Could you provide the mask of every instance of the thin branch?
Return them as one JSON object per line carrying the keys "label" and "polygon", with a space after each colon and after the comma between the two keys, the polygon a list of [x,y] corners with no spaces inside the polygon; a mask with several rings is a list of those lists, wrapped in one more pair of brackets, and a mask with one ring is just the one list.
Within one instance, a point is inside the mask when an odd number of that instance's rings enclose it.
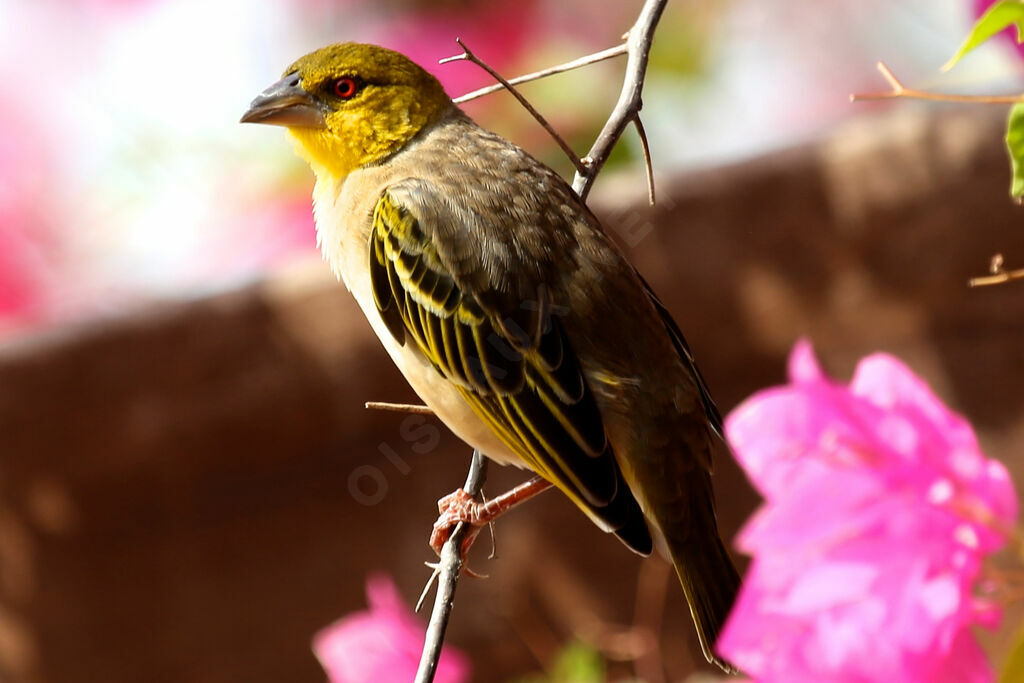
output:
{"label": "thin branch", "polygon": [[1024,279],[1024,269],[1015,269],[1017,270],[1005,271],[996,275],[971,278],[968,283],[970,287],[985,286],[999,284],[1013,280]]}
{"label": "thin branch", "polygon": [[641,142],[642,149],[646,170],[649,204],[655,206],[655,189],[653,168],[648,140],[643,124],[638,114],[632,119]]}
{"label": "thin branch", "polygon": [[[456,584],[462,572],[463,562],[461,546],[468,527],[460,521],[443,547],[435,573],[439,576],[438,587],[430,620],[426,632],[424,645],[415,680],[416,683],[431,683],[435,675],[447,626],[453,606]],[[478,450],[474,450],[470,468],[464,487],[466,492],[475,497],[479,496],[486,474],[488,460]]]}
{"label": "thin branch", "polygon": [[642,90],[655,29],[668,0],[646,0],[637,20],[628,33],[627,44],[628,55],[623,86],[618,100],[609,118],[588,154],[584,159],[585,166],[582,170],[578,168],[573,183],[573,188],[585,201],[598,174],[606,162],[614,146],[630,122],[636,117],[642,106]]}
{"label": "thin branch", "polygon": [[393,412],[404,412],[416,414],[433,415],[433,411],[428,407],[424,405],[406,404],[370,401],[364,404],[366,409],[372,409]]}
{"label": "thin branch", "polygon": [[1011,104],[1024,102],[1024,95],[996,95],[992,96],[947,94],[930,92],[906,88],[883,62],[878,62],[877,67],[892,89],[887,92],[876,93],[850,94],[850,102],[903,98],[910,99],[927,100],[947,102],[985,104]]}
{"label": "thin branch", "polygon": [[968,281],[968,287],[986,286],[1004,283],[1013,280],[1024,279],[1024,268],[1006,271],[1003,266],[1003,255],[997,254],[992,257],[989,270],[991,275],[972,278]]}
{"label": "thin branch", "polygon": [[[510,85],[518,85],[575,69],[622,55],[627,53],[627,43],[622,44],[558,65],[507,80]],[[500,83],[475,90],[458,97],[453,100],[457,105],[477,98],[503,90],[505,86]]]}
{"label": "thin branch", "polygon": [[463,50],[463,54],[441,59],[439,63],[444,64],[456,61],[468,60],[485,70],[513,95],[547,131],[558,144],[579,172],[585,169],[582,161],[563,138],[558,134],[550,124],[528,101],[515,87],[488,65],[473,54],[459,37],[455,40]]}

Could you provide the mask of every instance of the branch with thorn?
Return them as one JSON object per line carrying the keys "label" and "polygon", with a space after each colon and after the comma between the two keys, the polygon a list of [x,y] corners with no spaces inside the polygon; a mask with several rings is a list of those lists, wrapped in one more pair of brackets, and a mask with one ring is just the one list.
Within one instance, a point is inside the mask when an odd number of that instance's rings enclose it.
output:
{"label": "branch with thorn", "polygon": [[1005,270],[1003,264],[1004,262],[1002,254],[997,254],[992,257],[989,269],[990,275],[971,278],[967,284],[971,287],[986,286],[1004,283],[1013,280],[1024,279],[1024,268],[1012,270]]}
{"label": "branch with thorn", "polygon": [[585,158],[585,171],[577,170],[572,186],[582,199],[586,200],[594,181],[606,162],[614,146],[630,123],[636,124],[645,152],[645,159],[648,163],[649,195],[652,205],[654,200],[653,174],[649,161],[649,151],[642,125],[639,121],[639,112],[642,106],[642,91],[655,29],[668,0],[646,0],[637,20],[626,35],[627,57],[626,72],[619,98],[608,120]]}
{"label": "branch with thorn", "polygon": [[936,93],[907,88],[902,83],[883,62],[878,62],[876,67],[890,85],[891,90],[886,92],[855,94],[850,95],[851,102],[900,98],[962,103],[991,104],[1012,104],[1024,102],[1024,96],[1018,95],[967,95]]}
{"label": "branch with thorn", "polygon": [[[572,187],[584,201],[613,148],[629,124],[635,125],[641,141],[646,168],[650,203],[654,203],[653,173],[649,145],[639,114],[642,104],[641,96],[654,32],[668,0],[646,0],[637,20],[629,31],[624,44],[551,68],[509,80],[505,79],[470,51],[463,41],[456,39],[464,53],[441,60],[441,64],[455,61],[468,60],[488,72],[500,84],[473,92],[456,99],[457,104],[503,89],[508,90],[548,132],[571,160],[576,172]],[[609,118],[587,156],[581,160],[565,141],[514,86],[621,55],[627,54],[626,72],[620,96]],[[438,587],[415,682],[430,683],[434,679],[448,622],[451,614],[457,582],[463,570],[462,543],[468,529],[465,524],[459,523],[443,546],[440,557],[417,605],[418,610],[435,579]],[[464,489],[472,497],[479,497],[486,474],[487,459],[475,449]],[[399,404],[367,403],[367,407],[418,413],[429,413],[429,408]]]}

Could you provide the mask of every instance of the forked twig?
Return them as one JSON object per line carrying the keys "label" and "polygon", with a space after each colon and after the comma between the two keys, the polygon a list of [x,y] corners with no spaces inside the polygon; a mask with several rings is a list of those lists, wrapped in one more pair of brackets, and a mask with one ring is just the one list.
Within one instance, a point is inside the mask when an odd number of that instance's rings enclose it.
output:
{"label": "forked twig", "polygon": [[[500,83],[479,89],[456,98],[454,103],[461,103],[504,89],[509,90],[546,130],[570,159],[576,170],[572,188],[585,200],[596,177],[606,162],[614,146],[630,122],[635,122],[641,139],[647,172],[650,204],[654,205],[654,185],[649,146],[638,114],[643,105],[641,96],[654,30],[668,0],[647,0],[636,22],[627,34],[625,43],[560,65],[507,80],[502,77],[468,50],[461,40],[456,41],[465,50],[463,54],[439,60],[442,64],[460,60],[470,60],[485,70]],[[587,156],[581,160],[565,141],[513,86],[584,66],[617,56],[627,54],[626,74],[620,96],[609,118]]]}
{"label": "forked twig", "polygon": [[609,118],[588,154],[584,159],[585,167],[577,170],[573,183],[573,189],[585,200],[598,174],[606,162],[614,146],[629,123],[635,119],[642,106],[641,97],[654,31],[668,0],[646,0],[636,22],[629,31],[626,43],[628,52],[625,77],[619,98]]}
{"label": "forked twig", "polygon": [[[516,85],[541,79],[546,77],[575,69],[622,55],[627,54],[627,43],[622,44],[558,65],[507,80],[510,85]],[[470,92],[458,97],[453,100],[457,105],[505,89],[504,85],[499,83]]]}
{"label": "forked twig", "polygon": [[[415,679],[415,683],[429,683],[433,680],[438,664],[445,633],[453,606],[456,584],[462,572],[463,562],[461,550],[463,540],[469,528],[461,521],[455,528],[443,546],[440,558],[428,585],[434,581],[434,575],[438,577],[438,587],[432,612],[425,636],[424,646]],[[464,491],[475,497],[479,496],[486,474],[488,461],[478,450],[474,450],[473,457],[464,487]]]}
{"label": "forked twig", "polygon": [[463,54],[442,59],[438,62],[444,64],[456,61],[468,60],[485,70],[512,94],[516,97],[522,106],[543,126],[565,153],[578,171],[586,169],[582,161],[563,138],[558,134],[550,124],[529,102],[513,85],[488,65],[473,54],[459,37],[455,40],[463,50]]}
{"label": "forked twig", "polygon": [[1024,102],[1024,96],[1014,95],[996,95],[992,96],[978,95],[967,95],[936,93],[906,88],[883,62],[878,62],[876,66],[891,87],[891,91],[876,93],[850,94],[850,102],[900,98],[965,103],[998,104],[1011,104]]}

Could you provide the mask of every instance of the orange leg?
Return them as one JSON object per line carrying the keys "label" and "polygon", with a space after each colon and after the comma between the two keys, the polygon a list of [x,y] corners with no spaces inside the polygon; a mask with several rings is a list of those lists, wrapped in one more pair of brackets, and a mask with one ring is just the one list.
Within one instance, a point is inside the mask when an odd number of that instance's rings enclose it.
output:
{"label": "orange leg", "polygon": [[430,546],[439,555],[444,544],[458,523],[466,523],[470,527],[464,538],[461,550],[463,559],[482,528],[506,512],[551,487],[551,483],[537,476],[497,497],[486,502],[477,502],[465,490],[461,488],[439,500],[438,505],[440,516],[434,525],[430,540]]}

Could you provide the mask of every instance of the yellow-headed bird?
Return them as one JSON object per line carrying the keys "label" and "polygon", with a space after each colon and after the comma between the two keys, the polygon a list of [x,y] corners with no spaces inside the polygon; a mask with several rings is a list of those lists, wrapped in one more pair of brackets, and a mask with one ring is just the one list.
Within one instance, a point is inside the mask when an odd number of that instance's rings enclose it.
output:
{"label": "yellow-headed bird", "polygon": [[388,352],[425,404],[458,436],[496,462],[527,468],[559,488],[603,530],[614,533],[631,549],[645,555],[652,551],[651,527],[663,535],[688,600],[706,658],[729,668],[711,649],[739,588],[739,577],[718,535],[711,482],[711,453],[721,431],[721,419],[679,329],[647,284],[605,233],[597,219],[561,177],[514,144],[478,126],[454,104],[434,77],[399,53],[371,45],[343,43],[316,50],[288,67],[283,78],[258,96],[241,120],[287,126],[315,173],[314,208],[318,240],[326,260],[350,290]]}

